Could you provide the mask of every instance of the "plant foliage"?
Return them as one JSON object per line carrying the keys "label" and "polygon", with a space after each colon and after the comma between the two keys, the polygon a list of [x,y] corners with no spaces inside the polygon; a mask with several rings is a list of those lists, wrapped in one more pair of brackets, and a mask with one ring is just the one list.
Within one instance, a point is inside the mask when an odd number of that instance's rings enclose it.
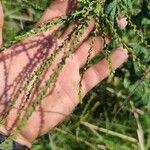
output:
{"label": "plant foliage", "polygon": [[[0,122],[3,123],[21,94],[28,88],[29,84],[32,85],[29,91],[28,96],[21,109],[25,107],[43,73],[51,64],[55,59],[58,53],[66,46],[69,41],[73,41],[67,52],[63,56],[61,60],[41,89],[26,113],[5,143],[12,140],[25,124],[37,106],[46,94],[49,88],[53,86],[58,75],[65,64],[67,58],[74,52],[85,29],[91,19],[95,18],[95,28],[91,34],[92,38],[88,57],[85,65],[80,69],[81,77],[79,84],[78,94],[82,105],[78,106],[75,112],[67,118],[63,124],[59,128],[36,141],[33,146],[33,150],[60,149],[68,150],[77,149],[123,150],[144,149],[150,149],[150,131],[149,127],[150,119],[149,115],[150,115],[150,67],[149,68],[150,60],[150,0],[139,0],[135,1],[129,0],[78,0],[77,6],[70,15],[55,19],[36,28],[31,29],[31,28],[48,4],[48,0],[42,1],[37,0],[32,3],[27,0],[14,0],[14,3],[10,0],[4,0],[3,2],[6,11],[5,16],[5,30],[4,32],[5,46],[0,50],[3,51],[14,43],[29,37],[35,36],[57,25],[65,25],[70,23],[74,20],[78,20],[78,23],[73,31],[67,37],[59,48],[54,50],[54,52],[38,66],[37,70],[28,78],[20,90],[15,95],[7,109],[0,118]],[[93,89],[83,98],[82,95],[82,81],[85,71],[94,64],[98,62],[104,57],[108,60],[111,74],[107,79]],[[114,71],[111,65],[110,54],[113,49],[119,46],[121,45],[128,50],[129,55],[129,59],[120,70]],[[102,36],[104,45],[102,53],[93,58],[91,58],[92,47],[96,36],[99,34]],[[123,16],[127,18],[128,24],[126,28],[122,30],[119,28],[116,18]],[[111,38],[111,42],[108,45],[104,39],[108,32]],[[10,30],[10,26],[15,27]]]}

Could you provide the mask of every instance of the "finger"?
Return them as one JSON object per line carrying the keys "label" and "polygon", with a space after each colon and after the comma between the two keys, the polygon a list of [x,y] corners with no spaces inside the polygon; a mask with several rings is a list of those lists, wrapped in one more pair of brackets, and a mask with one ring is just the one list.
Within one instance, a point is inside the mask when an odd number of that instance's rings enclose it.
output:
{"label": "finger", "polygon": [[3,22],[3,8],[1,2],[0,3],[0,47],[2,47],[3,42],[2,38],[3,40],[2,36]]}
{"label": "finger", "polygon": [[70,33],[74,30],[75,26],[75,22],[73,20],[73,22],[69,24],[69,25],[63,33],[59,39],[65,40],[69,34],[72,34]]}
{"label": "finger", "polygon": [[[85,94],[100,82],[107,77],[110,73],[109,65],[107,60],[106,59],[102,59],[104,60],[101,60],[98,64],[94,65],[86,71],[84,75],[83,82],[84,92]],[[111,57],[111,60],[113,69],[117,69],[121,64],[123,64],[128,57],[127,50],[122,47],[119,47],[113,51],[110,57]]]}
{"label": "finger", "polygon": [[[77,39],[76,36],[78,33],[79,32],[75,32],[79,30],[77,29],[75,29],[76,23],[74,21],[71,23],[69,25],[63,33],[58,39],[58,44],[57,46],[63,45],[61,44],[68,38],[67,47],[67,48],[71,47],[71,44],[75,41],[73,40],[77,40],[77,44],[78,43],[75,48],[76,49],[80,48],[79,47],[82,43],[83,42],[88,38],[91,32],[94,28],[95,24],[95,22],[96,21],[92,20],[88,22],[88,26],[84,29],[81,36]],[[64,51],[66,51],[66,47],[65,49],[63,49],[62,53],[63,55]],[[73,31],[74,29],[74,33]],[[69,36],[69,39],[68,37]],[[62,55],[61,56],[62,58]]]}
{"label": "finger", "polygon": [[121,29],[125,29],[126,25],[127,27],[128,22],[126,17],[120,16],[116,18],[116,20],[118,24],[118,25],[120,28]]}
{"label": "finger", "polygon": [[101,51],[103,46],[102,38],[99,36],[97,36],[96,38],[95,36],[94,43],[92,43],[92,39],[91,37],[89,38],[84,42],[82,44],[74,54],[75,54],[78,60],[79,64],[79,68],[83,66],[86,62],[88,55],[89,55],[88,51],[92,46],[91,57],[93,57]]}
{"label": "finger", "polygon": [[[95,24],[95,22],[96,21],[93,20],[89,21],[88,26],[89,27],[85,28],[81,37],[78,37],[81,39],[78,39],[80,44],[79,45],[85,40],[86,40],[91,32],[94,28]],[[62,41],[66,39],[68,35],[72,32],[75,26],[75,25],[74,21],[73,23],[69,25],[69,26],[60,38]],[[76,30],[78,30],[77,28]]]}
{"label": "finger", "polygon": [[72,10],[76,3],[76,0],[55,0],[45,11],[43,15],[40,19],[38,23],[35,25],[37,26],[43,23],[44,22],[52,20],[52,19],[67,15]]}

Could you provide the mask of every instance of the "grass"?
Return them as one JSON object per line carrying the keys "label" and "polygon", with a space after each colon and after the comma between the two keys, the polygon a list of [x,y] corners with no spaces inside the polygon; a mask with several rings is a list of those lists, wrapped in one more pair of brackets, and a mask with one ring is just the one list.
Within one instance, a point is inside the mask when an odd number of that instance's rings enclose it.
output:
{"label": "grass", "polygon": [[[129,61],[124,64],[121,69],[117,70],[114,75],[109,77],[89,92],[84,99],[82,104],[77,107],[73,114],[67,117],[61,125],[53,131],[43,136],[36,140],[31,150],[83,150],[87,149],[92,150],[92,149],[107,150],[146,150],[150,149],[150,127],[149,129],[150,121],[150,79],[148,74],[141,76],[136,68],[136,64],[132,63],[129,57]],[[3,0],[3,4],[5,8],[5,16],[4,37],[5,43],[13,40],[15,36],[30,30],[40,17],[44,9],[48,6],[49,2],[48,0],[43,1],[37,0],[31,3],[27,0]],[[132,19],[138,26],[147,40],[150,41],[149,37],[150,29],[149,31],[150,20],[146,20],[146,17],[142,14],[144,18],[141,18],[140,13],[145,13],[140,6],[143,1],[139,0],[134,5],[135,9],[132,13],[134,14]],[[129,39],[125,39],[126,41],[130,41],[130,46],[135,48],[136,53],[142,53],[143,58],[150,57],[150,51],[149,51],[143,47],[136,47],[136,39],[138,38],[128,26],[124,34],[128,35]],[[147,58],[147,64],[149,64],[150,60]],[[143,26],[139,26],[142,22]],[[137,21],[136,15],[138,17]]]}

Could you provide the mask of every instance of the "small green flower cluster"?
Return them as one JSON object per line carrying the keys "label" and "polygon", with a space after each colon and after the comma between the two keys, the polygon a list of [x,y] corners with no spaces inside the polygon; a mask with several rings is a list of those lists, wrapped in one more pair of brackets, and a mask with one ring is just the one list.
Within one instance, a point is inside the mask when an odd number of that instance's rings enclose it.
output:
{"label": "small green flower cluster", "polygon": [[[49,68],[56,57],[60,52],[63,48],[67,46],[70,41],[71,43],[69,49],[64,54],[61,60],[51,74],[50,74],[48,79],[37,95],[37,97],[33,100],[32,104],[22,118],[18,123],[17,127],[14,129],[12,133],[6,141],[7,142],[14,138],[21,129],[26,123],[32,114],[36,107],[42,100],[47,93],[47,92],[55,83],[56,79],[61,71],[66,62],[66,60],[74,51],[77,47],[80,40],[91,19],[95,18],[95,27],[91,35],[92,35],[91,42],[91,46],[88,52],[89,54],[85,64],[81,70],[81,78],[79,84],[79,89],[78,94],[81,103],[83,98],[82,95],[82,80],[85,72],[93,63],[91,56],[93,44],[97,35],[101,35],[103,40],[104,45],[103,48],[103,52],[99,55],[102,55],[102,58],[106,58],[109,64],[110,71],[113,76],[114,72],[110,57],[110,52],[116,47],[121,44],[125,48],[127,49],[131,58],[133,62],[137,64],[138,69],[143,73],[144,73],[147,67],[146,63],[136,55],[135,51],[125,39],[124,34],[125,30],[122,31],[117,25],[116,18],[121,15],[127,18],[128,26],[133,30],[135,34],[139,37],[137,43],[144,45],[147,49],[148,52],[150,46],[135,24],[132,21],[129,10],[131,10],[132,4],[131,0],[111,0],[113,1],[105,0],[78,0],[78,4],[76,8],[70,15],[52,20],[51,22],[47,22],[38,27],[33,29],[25,34],[15,37],[14,41],[6,44],[2,51],[9,47],[13,44],[17,42],[26,38],[35,36],[52,28],[57,25],[61,25],[62,26],[67,23],[71,23],[74,20],[78,20],[76,25],[74,29],[67,37],[59,47],[54,50],[52,54],[47,58],[44,61],[37,69],[27,80],[26,82],[15,95],[13,99],[7,109],[4,113],[0,118],[0,123],[3,123],[16,102],[22,93],[31,85],[28,93],[26,99],[21,107],[21,111],[25,107],[35,89],[37,84],[45,70]],[[105,36],[109,33],[112,41],[108,45],[105,40]],[[23,0],[27,3],[29,1]],[[147,6],[149,7],[150,2]]]}

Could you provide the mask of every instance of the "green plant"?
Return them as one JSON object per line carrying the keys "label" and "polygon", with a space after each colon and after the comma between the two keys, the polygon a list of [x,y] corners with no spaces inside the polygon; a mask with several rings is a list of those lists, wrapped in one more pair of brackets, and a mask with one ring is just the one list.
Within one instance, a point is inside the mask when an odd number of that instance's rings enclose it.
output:
{"label": "green plant", "polygon": [[[129,102],[130,99],[143,112],[149,113],[149,79],[150,47],[149,43],[150,39],[149,38],[150,6],[150,1],[139,0],[136,2],[129,0],[79,0],[76,9],[69,15],[59,19],[55,19],[49,23],[46,23],[39,27],[31,30],[26,33],[19,35],[14,35],[11,40],[7,40],[5,46],[7,48],[16,42],[28,37],[34,36],[58,24],[68,24],[72,21],[78,19],[78,23],[74,31],[70,34],[59,48],[44,61],[22,87],[16,94],[6,112],[0,118],[2,124],[15,103],[23,91],[32,83],[32,85],[30,89],[26,100],[21,109],[23,109],[34,91],[37,83],[45,70],[49,67],[56,56],[67,43],[75,36],[74,41],[68,52],[65,53],[61,61],[54,70],[39,93],[33,104],[29,109],[10,137],[8,138],[6,142],[14,138],[16,134],[26,122],[31,115],[33,111],[43,98],[47,92],[47,91],[55,82],[56,78],[64,65],[66,60],[75,49],[79,40],[88,24],[88,21],[95,17],[96,22],[94,31],[90,34],[94,37],[91,41],[91,45],[85,66],[80,70],[81,74],[81,79],[79,83],[79,97],[82,104],[78,111],[81,112],[83,105],[86,110],[79,120],[79,118],[75,119],[78,123],[76,126],[69,127],[77,136],[84,139],[87,135],[82,131],[83,125],[88,125],[89,129],[86,129],[89,136],[92,136],[91,142],[95,145],[90,147],[93,148],[100,142],[100,146],[103,146],[109,149],[138,149],[140,141],[139,137],[135,135],[135,130],[130,127],[134,116],[132,114],[136,109],[132,103],[132,108]],[[108,60],[110,68],[112,74],[107,81],[105,81],[103,85],[98,85],[91,93],[96,93],[96,97],[92,100],[90,104],[83,100],[82,95],[82,80],[84,73],[92,64],[97,63],[100,59],[105,57]],[[111,65],[111,61],[109,57],[111,50],[121,44],[128,50],[130,58],[121,70],[114,72]],[[110,132],[106,134],[99,134],[97,130],[92,126],[83,122],[87,120],[98,126],[102,126],[108,129],[115,130],[117,135],[119,135],[117,132],[122,132],[122,134],[128,133],[130,137],[134,136],[134,140],[126,141],[126,145],[122,146],[123,140],[118,141],[110,136],[108,136]],[[101,34],[104,42],[103,52],[94,58],[91,58],[92,45],[97,34]],[[34,11],[39,11],[44,10],[47,2],[40,3],[36,5],[31,4],[29,0],[22,0],[23,5],[22,6],[24,10],[28,4]],[[128,23],[127,29],[122,30],[118,27],[116,19],[119,15],[127,17]],[[148,141],[150,135],[148,127],[146,129],[146,135],[145,144],[147,149],[150,148]],[[104,38],[108,32],[111,37],[111,42],[107,45]],[[104,120],[98,123],[98,117],[94,117],[93,113],[97,114],[101,113]],[[142,118],[145,127],[150,118],[148,116]],[[96,101],[101,93],[100,104],[97,105]],[[89,144],[85,143],[85,147],[82,144],[79,148],[84,149]],[[4,1],[4,4],[9,7],[9,1]],[[118,110],[122,112],[119,115],[119,121],[117,120]],[[73,144],[71,149],[76,149],[75,143]],[[113,102],[110,101],[113,97],[117,100]],[[103,102],[102,99],[108,99],[108,102]],[[69,135],[64,128],[65,135]],[[120,117],[125,116],[125,121]],[[111,123],[112,118],[114,118],[114,123]],[[67,144],[68,138],[64,136],[66,140]],[[90,105],[93,108],[90,112]],[[64,133],[57,129],[57,132]],[[81,132],[77,133],[77,128]],[[144,110],[146,105],[148,109]],[[98,108],[103,110],[99,112]],[[84,143],[83,140],[79,140],[80,138],[78,140]],[[67,120],[65,124],[69,124]],[[130,135],[128,131],[132,131]],[[126,119],[130,117],[129,121]],[[129,127],[127,130],[125,126]],[[17,10],[17,5],[15,4],[16,8]],[[5,51],[5,48],[1,49]]]}

